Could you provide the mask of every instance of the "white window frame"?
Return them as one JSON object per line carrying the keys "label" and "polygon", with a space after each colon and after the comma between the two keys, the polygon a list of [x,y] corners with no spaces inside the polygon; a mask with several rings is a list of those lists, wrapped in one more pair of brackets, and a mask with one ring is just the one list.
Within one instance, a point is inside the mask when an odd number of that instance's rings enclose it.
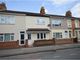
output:
{"label": "white window frame", "polygon": [[[5,41],[4,40],[4,35],[2,33],[3,41],[0,41],[1,42]],[[0,34],[0,36],[1,36],[1,35]]]}
{"label": "white window frame", "polygon": [[72,27],[72,25],[71,20],[67,20],[67,25],[68,27]]}
{"label": "white window frame", "polygon": [[1,42],[13,41],[14,41],[14,38],[13,39],[12,41],[11,38],[12,35],[10,34],[13,34],[13,35],[14,36],[14,34],[15,33],[9,33],[10,35],[10,40],[5,41],[4,38],[5,38],[4,35],[8,33],[1,33],[3,34],[3,41],[0,41]]}
{"label": "white window frame", "polygon": [[[8,24],[13,25],[15,24],[15,17],[13,16],[1,15],[0,16],[0,25],[4,25]],[[1,19],[5,20],[4,21],[4,23],[2,23]]]}
{"label": "white window frame", "polygon": [[75,27],[78,28],[79,26],[79,20],[75,20]]}
{"label": "white window frame", "polygon": [[52,20],[52,26],[55,27],[61,26],[61,20]]}
{"label": "white window frame", "polygon": [[[10,41],[11,39],[13,42],[14,38],[14,35],[13,32],[10,36]],[[11,38],[11,36],[13,36],[13,40]]]}
{"label": "white window frame", "polygon": [[[53,32],[53,38],[61,39],[62,38],[62,32]],[[60,34],[57,36],[58,33]],[[58,36],[60,36],[58,37]]]}
{"label": "white window frame", "polygon": [[[31,37],[31,35],[33,34],[29,33],[28,32],[27,37],[29,37],[28,40],[31,40],[32,35]],[[30,34],[30,35],[29,36],[29,34]]]}
{"label": "white window frame", "polygon": [[41,19],[37,19],[36,22],[37,25],[45,25],[45,20],[40,18]]}
{"label": "white window frame", "polygon": [[[46,39],[46,33],[38,33],[37,34],[37,39],[41,39]],[[41,38],[41,34],[42,34],[42,36],[43,38]],[[38,38],[38,34],[39,34],[39,38]],[[44,34],[45,34],[45,38],[44,35]]]}

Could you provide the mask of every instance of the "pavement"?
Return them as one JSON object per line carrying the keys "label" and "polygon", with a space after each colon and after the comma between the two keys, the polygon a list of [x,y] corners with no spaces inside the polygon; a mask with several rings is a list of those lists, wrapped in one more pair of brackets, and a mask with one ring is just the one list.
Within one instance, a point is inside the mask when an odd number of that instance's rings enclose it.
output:
{"label": "pavement", "polygon": [[23,48],[11,49],[1,49],[0,52],[0,57],[13,56],[17,55],[30,54],[40,52],[53,51],[65,49],[69,49],[76,48],[80,48],[80,43],[76,43],[78,44],[71,44],[59,45],[55,45],[47,46],[37,47],[27,48]]}

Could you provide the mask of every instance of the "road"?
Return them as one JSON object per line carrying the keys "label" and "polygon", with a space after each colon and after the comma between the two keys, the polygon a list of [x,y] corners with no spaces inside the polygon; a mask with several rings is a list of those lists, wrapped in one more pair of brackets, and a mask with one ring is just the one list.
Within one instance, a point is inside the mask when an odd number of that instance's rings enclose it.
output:
{"label": "road", "polygon": [[11,56],[1,57],[0,59],[2,60],[6,60],[4,59],[9,60],[18,60],[16,59],[21,60],[26,60],[26,59],[30,60],[28,59],[33,60],[80,60],[80,48],[76,48],[72,49],[68,49],[62,50],[52,51],[42,52],[29,54],[19,55]]}

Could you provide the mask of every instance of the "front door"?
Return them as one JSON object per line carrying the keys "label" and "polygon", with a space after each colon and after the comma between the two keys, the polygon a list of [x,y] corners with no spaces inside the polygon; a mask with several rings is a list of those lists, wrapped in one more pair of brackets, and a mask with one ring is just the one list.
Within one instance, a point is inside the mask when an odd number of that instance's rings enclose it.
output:
{"label": "front door", "polygon": [[22,31],[20,33],[20,45],[25,45],[25,33],[26,32]]}

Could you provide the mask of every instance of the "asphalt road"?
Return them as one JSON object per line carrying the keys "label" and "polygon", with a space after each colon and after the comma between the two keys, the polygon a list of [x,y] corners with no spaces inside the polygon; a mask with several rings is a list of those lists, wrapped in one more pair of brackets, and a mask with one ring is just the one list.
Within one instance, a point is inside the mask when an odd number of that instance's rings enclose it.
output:
{"label": "asphalt road", "polygon": [[6,60],[4,59],[9,60],[27,60],[25,59],[32,60],[80,60],[80,48],[73,48],[75,49],[70,49],[60,50],[54,51],[42,52],[30,54],[19,55],[11,56],[4,57],[0,58],[2,60]]}

